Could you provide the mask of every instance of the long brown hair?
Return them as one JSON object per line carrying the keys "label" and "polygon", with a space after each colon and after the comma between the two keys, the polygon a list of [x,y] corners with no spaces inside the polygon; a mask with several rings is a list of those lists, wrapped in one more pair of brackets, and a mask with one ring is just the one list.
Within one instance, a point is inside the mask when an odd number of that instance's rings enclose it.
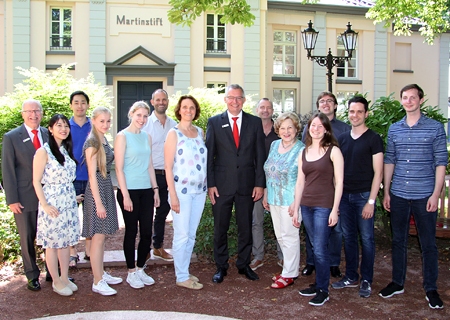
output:
{"label": "long brown hair", "polygon": [[320,120],[326,131],[323,137],[320,142],[320,147],[323,148],[333,146],[338,146],[338,142],[334,136],[332,130],[331,124],[329,119],[325,114],[321,113],[317,113],[312,116],[308,122],[308,129],[306,133],[305,144],[305,149],[307,149],[312,143],[312,138],[309,132],[311,125],[312,121],[316,118]]}

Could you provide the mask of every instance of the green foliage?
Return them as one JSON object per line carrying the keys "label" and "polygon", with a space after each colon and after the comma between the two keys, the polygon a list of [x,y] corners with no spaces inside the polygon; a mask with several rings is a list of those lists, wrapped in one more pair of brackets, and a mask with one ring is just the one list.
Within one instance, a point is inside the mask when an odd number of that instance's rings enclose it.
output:
{"label": "green foliage", "polygon": [[75,79],[70,73],[70,69],[73,64],[65,65],[50,73],[35,68],[25,69],[18,67],[19,73],[27,78],[22,83],[16,84],[13,92],[7,93],[0,98],[0,117],[2,120],[2,126],[0,126],[0,155],[1,150],[3,135],[23,123],[21,112],[21,108],[23,101],[30,99],[35,99],[40,101],[45,112],[40,126],[47,127],[48,121],[54,114],[59,113],[64,114],[70,118],[73,113],[69,106],[69,98],[71,93],[78,90],[82,90],[87,93],[90,99],[90,105],[92,109],[98,106],[105,106],[111,108],[111,97],[107,88],[95,82],[93,75],[91,73],[87,78],[79,79]]}
{"label": "green foliage", "polygon": [[7,261],[11,262],[16,260],[20,255],[20,238],[17,230],[16,225],[13,214],[9,209],[6,204],[5,194],[0,190],[0,264]]}
{"label": "green foliage", "polygon": [[[194,123],[195,125],[201,127],[206,133],[207,122],[210,117],[226,111],[226,105],[224,101],[224,95],[217,92],[223,89],[221,88],[196,88],[190,87],[188,94],[192,96],[199,102],[201,111],[200,112],[200,116]],[[169,107],[167,111],[167,115],[175,119],[174,110],[179,99],[183,94],[180,92],[178,92],[169,98]],[[252,95],[246,95],[247,102],[244,105],[243,110],[247,112],[252,113],[253,105],[255,104],[252,100]]]}
{"label": "green foliage", "polygon": [[251,6],[244,0],[230,0],[226,1],[222,0],[204,0],[200,1],[194,0],[170,0],[169,3],[172,7],[168,12],[168,18],[171,23],[186,26],[184,25],[190,26],[196,18],[200,16],[204,12],[208,11],[217,14],[223,15],[221,21],[222,23],[239,24],[246,26],[252,26],[254,23],[255,17],[251,12]]}
{"label": "green foliage", "polygon": [[[194,20],[205,12],[223,15],[221,22],[225,24],[241,24],[247,27],[254,25],[255,16],[251,13],[252,9],[246,0],[170,0],[169,3],[172,7],[168,12],[168,18],[171,23],[184,26],[191,26]],[[317,3],[319,0],[303,0],[301,4],[312,3]]]}
{"label": "green foliage", "polygon": [[435,37],[448,30],[450,26],[449,5],[449,0],[436,0],[432,1],[422,0],[406,0],[402,1],[382,0],[376,0],[374,6],[368,10],[366,17],[374,20],[375,23],[383,23],[386,28],[390,27],[392,22],[394,26],[394,35],[411,35],[411,28],[412,24],[417,24],[421,25],[420,32],[427,43],[432,44]]}

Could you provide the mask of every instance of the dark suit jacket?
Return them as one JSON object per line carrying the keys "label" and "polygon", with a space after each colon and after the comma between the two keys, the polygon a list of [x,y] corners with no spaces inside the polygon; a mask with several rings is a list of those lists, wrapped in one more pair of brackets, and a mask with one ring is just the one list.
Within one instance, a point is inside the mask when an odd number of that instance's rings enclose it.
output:
{"label": "dark suit jacket", "polygon": [[[4,187],[6,195],[7,205],[19,202],[24,206],[23,212],[34,211],[38,210],[38,200],[33,185],[32,169],[33,165],[33,158],[36,151],[34,146],[24,125],[12,130],[4,135],[3,139],[2,154],[2,171]],[[40,126],[40,130],[43,142],[48,142],[48,130]]]}
{"label": "dark suit jacket", "polygon": [[242,112],[242,117],[239,148],[236,148],[228,116],[227,111],[223,113],[210,118],[208,122],[206,136],[206,145],[208,150],[207,173],[207,177],[208,187],[217,187],[219,195],[233,195],[237,193],[240,195],[251,195],[254,187],[265,187],[265,177],[263,166],[265,159],[265,145],[264,147],[265,136],[263,131],[261,119],[255,116]]}

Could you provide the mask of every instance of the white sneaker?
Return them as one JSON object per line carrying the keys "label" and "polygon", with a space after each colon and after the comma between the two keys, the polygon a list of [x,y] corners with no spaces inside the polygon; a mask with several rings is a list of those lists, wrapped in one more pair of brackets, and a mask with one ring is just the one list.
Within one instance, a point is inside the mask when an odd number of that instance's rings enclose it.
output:
{"label": "white sneaker", "polygon": [[150,286],[148,285],[153,285],[155,282],[155,280],[150,276],[145,273],[143,269],[137,269],[137,271],[135,272],[138,277],[145,285]]}
{"label": "white sneaker", "polygon": [[94,282],[92,286],[92,291],[96,293],[98,293],[105,296],[113,295],[117,294],[117,291],[112,288],[108,285],[104,279],[103,279],[99,281],[97,285],[96,286]]}
{"label": "white sneaker", "polygon": [[108,273],[104,271],[102,278],[107,284],[111,285],[115,284],[119,284],[122,283],[123,279],[119,277],[114,277],[112,276]]}
{"label": "white sneaker", "polygon": [[145,286],[144,283],[137,274],[137,272],[129,272],[127,277],[126,281],[132,288],[139,289],[144,287]]}

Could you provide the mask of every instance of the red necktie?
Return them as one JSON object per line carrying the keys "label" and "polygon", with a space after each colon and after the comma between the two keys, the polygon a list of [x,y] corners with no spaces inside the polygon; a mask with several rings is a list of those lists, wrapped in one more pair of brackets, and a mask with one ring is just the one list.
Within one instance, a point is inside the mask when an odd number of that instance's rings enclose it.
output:
{"label": "red necktie", "polygon": [[41,146],[38,136],[38,130],[35,129],[30,131],[34,134],[33,143],[33,144],[36,150],[40,148]]}
{"label": "red necktie", "polygon": [[237,124],[237,121],[239,117],[232,117],[233,122],[234,120],[233,127],[233,135],[235,143],[237,148],[239,147],[239,132]]}

